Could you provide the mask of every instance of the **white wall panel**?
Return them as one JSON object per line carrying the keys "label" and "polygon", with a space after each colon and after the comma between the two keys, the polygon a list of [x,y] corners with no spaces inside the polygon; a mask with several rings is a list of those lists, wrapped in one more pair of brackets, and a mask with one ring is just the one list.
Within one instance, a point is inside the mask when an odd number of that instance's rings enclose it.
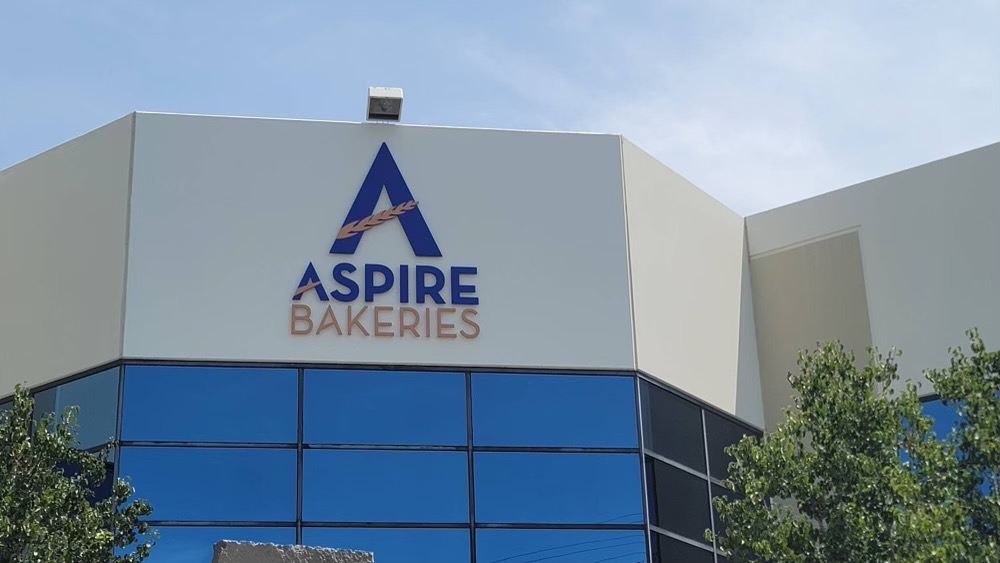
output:
{"label": "white wall panel", "polygon": [[[576,367],[628,369],[633,366],[619,136],[558,134],[297,121],[138,114],[126,318],[125,353],[127,357]],[[291,296],[310,261],[326,283],[334,264],[341,262],[478,267],[478,339],[353,336],[289,334]],[[354,256],[331,256],[328,251],[383,141],[389,148],[444,256],[416,259],[397,220],[366,232]],[[374,305],[400,305],[396,290],[378,297]],[[316,298],[308,293],[301,302],[318,307]],[[378,210],[391,205],[383,193]]]}
{"label": "white wall panel", "polygon": [[623,142],[623,155],[635,326],[637,367],[651,375],[732,413],[736,413],[743,255],[743,219],[631,143]]}
{"label": "white wall panel", "polygon": [[0,396],[11,392],[15,384],[23,381],[35,386],[115,359],[121,354],[123,293],[125,268],[129,167],[133,117],[128,116],[0,172]]}
{"label": "white wall panel", "polygon": [[947,347],[965,344],[964,330],[977,325],[989,347],[1000,347],[1000,222],[996,221],[1000,204],[1000,144],[995,144],[749,217],[747,221],[751,258],[849,229],[858,229],[873,344],[882,348],[897,347],[904,352],[900,362],[901,374],[922,381],[921,370],[948,365]]}

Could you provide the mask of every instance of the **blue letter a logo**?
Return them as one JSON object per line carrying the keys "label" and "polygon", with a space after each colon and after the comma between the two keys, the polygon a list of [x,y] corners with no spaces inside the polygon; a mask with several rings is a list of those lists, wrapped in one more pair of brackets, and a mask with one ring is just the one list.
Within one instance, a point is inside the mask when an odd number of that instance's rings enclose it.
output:
{"label": "blue letter a logo", "polygon": [[[395,219],[399,221],[415,255],[422,257],[438,257],[442,255],[405,181],[386,144],[383,142],[330,251],[331,254],[354,254],[364,232],[372,228]],[[375,207],[384,187],[393,207],[389,209],[376,213]]]}

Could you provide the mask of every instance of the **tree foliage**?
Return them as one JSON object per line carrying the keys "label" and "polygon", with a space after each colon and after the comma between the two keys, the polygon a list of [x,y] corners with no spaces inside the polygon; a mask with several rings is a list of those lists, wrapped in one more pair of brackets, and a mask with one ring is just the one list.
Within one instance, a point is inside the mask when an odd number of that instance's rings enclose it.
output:
{"label": "tree foliage", "polygon": [[58,418],[52,413],[44,414],[37,424],[33,419],[33,398],[19,385],[11,409],[0,413],[0,561],[15,563],[138,563],[147,558],[152,543],[144,538],[149,532],[148,525],[139,519],[152,513],[147,501],[130,499],[135,491],[126,481],[118,480],[112,484],[110,498],[95,500],[94,491],[106,478],[106,462],[115,445],[109,444],[93,454],[80,450],[76,432],[76,407],[69,408]]}
{"label": "tree foliage", "polygon": [[975,329],[969,332],[971,355],[953,348],[950,368],[925,372],[943,402],[959,411],[960,420],[946,437],[933,434],[933,420],[923,414],[916,385],[908,383],[900,393],[892,391],[899,379],[895,352],[884,356],[872,350],[866,367],[856,368],[853,356],[835,341],[799,355],[799,372],[788,377],[798,397],[776,430],[759,438],[748,436],[728,450],[733,459],[726,487],[737,493],[714,501],[726,531],[716,539],[733,561],[804,562],[1000,562],[1000,485],[1000,351],[988,352]]}

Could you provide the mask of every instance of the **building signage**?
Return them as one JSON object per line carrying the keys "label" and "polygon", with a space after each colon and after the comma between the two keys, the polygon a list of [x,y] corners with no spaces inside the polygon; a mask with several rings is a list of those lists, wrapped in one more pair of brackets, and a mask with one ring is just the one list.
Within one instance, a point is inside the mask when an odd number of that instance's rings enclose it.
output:
{"label": "building signage", "polygon": [[[481,330],[477,320],[479,300],[475,284],[478,268],[474,266],[441,266],[442,253],[420,209],[419,202],[410,191],[387,145],[383,142],[329,251],[331,267],[317,269],[313,262],[309,262],[292,296],[289,331],[293,335],[331,335],[335,337],[375,337],[465,339],[477,338]],[[414,263],[391,265],[345,258],[354,257],[365,234],[372,229],[393,228],[392,224],[400,227],[416,259]],[[384,189],[392,206],[383,210],[375,210]]]}

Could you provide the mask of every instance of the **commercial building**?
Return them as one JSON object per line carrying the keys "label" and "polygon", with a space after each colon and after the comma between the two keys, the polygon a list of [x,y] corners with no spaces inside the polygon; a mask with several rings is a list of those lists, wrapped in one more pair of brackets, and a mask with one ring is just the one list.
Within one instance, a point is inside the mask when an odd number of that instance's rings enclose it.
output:
{"label": "commercial building", "polygon": [[135,113],[0,172],[0,395],[8,396],[18,381],[33,387],[40,411],[80,404],[81,442],[87,448],[118,438],[114,468],[152,502],[161,539],[152,561],[204,561],[217,539],[270,541],[372,550],[380,563],[723,562],[703,533],[720,527],[708,500],[724,491],[727,444],[775,424],[790,395],[785,378],[800,349],[837,337],[863,358],[866,346],[900,346],[905,377],[947,363],[947,346],[962,343],[965,329],[976,325],[992,347],[1000,338],[1000,143],[744,219],[618,135],[533,132]]}

